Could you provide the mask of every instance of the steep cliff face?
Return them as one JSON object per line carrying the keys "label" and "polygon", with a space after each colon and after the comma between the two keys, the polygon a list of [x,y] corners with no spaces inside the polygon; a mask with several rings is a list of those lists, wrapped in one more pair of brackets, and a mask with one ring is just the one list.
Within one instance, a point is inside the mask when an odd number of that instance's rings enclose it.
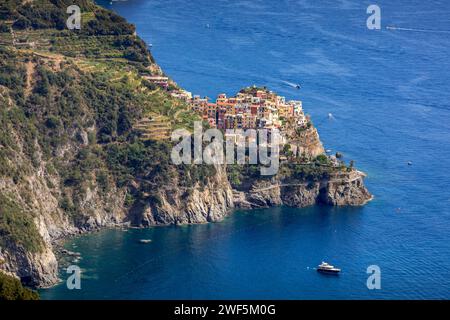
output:
{"label": "steep cliff face", "polygon": [[232,188],[228,181],[225,169],[221,166],[215,166],[216,174],[207,179],[206,185],[200,186],[198,182],[192,188],[172,188],[173,184],[177,185],[176,181],[172,181],[171,186],[167,187],[162,186],[157,192],[157,201],[146,200],[140,201],[130,210],[131,224],[144,226],[172,224],[187,224],[213,222],[222,220],[230,211],[234,206]]}
{"label": "steep cliff face", "polygon": [[15,246],[11,245],[7,250],[3,249],[3,252],[0,253],[0,258],[5,261],[0,271],[4,271],[17,277],[27,286],[38,287],[48,287],[54,285],[58,280],[58,263],[51,246],[46,246],[41,252],[35,253],[30,252],[20,246]]}
{"label": "steep cliff face", "polygon": [[372,195],[368,191],[364,185],[363,180],[365,175],[361,172],[355,170],[345,173],[340,173],[319,181],[306,181],[302,179],[283,179],[275,178],[268,180],[258,180],[253,183],[248,191],[235,191],[235,203],[236,207],[245,208],[261,208],[281,205],[285,205],[293,207],[303,207],[318,204],[337,206],[356,206],[363,205],[372,199]]}
{"label": "steep cliff face", "polygon": [[[68,236],[108,226],[113,226],[123,222],[125,215],[124,201],[125,189],[119,189],[112,185],[110,191],[106,192],[95,183],[86,183],[83,190],[64,186],[60,172],[48,169],[46,162],[40,162],[37,167],[33,165],[31,160],[23,151],[24,142],[21,133],[10,127],[9,133],[15,138],[14,143],[19,148],[14,154],[14,160],[8,159],[8,169],[14,172],[22,171],[20,179],[4,176],[0,178],[0,192],[3,197],[14,203],[21,211],[16,214],[25,217],[30,217],[32,224],[27,226],[21,239],[14,234],[16,226],[9,220],[17,217],[0,217],[6,219],[5,223],[13,224],[10,232],[3,233],[0,245],[0,261],[4,261],[0,266],[0,270],[17,275],[24,284],[37,287],[51,286],[58,281],[58,263],[53,250],[53,241]],[[65,211],[62,202],[68,199],[80,214],[72,215]],[[79,149],[80,146],[67,145],[65,157]],[[10,208],[0,207],[0,213],[4,215],[9,213]],[[23,242],[22,238],[33,237],[33,241]],[[42,151],[38,148],[35,152],[39,155]]]}
{"label": "steep cliff face", "polygon": [[324,153],[324,149],[317,130],[314,126],[312,126],[298,133],[296,133],[294,138],[289,141],[292,146],[291,150],[299,155],[305,155],[313,158],[319,155]]}
{"label": "steep cliff face", "polygon": [[363,180],[366,176],[363,172],[356,170],[352,170],[351,172],[338,174],[326,182],[326,188],[324,188],[320,195],[320,202],[328,205],[339,206],[354,206],[363,205],[370,201],[373,197],[365,186]]}

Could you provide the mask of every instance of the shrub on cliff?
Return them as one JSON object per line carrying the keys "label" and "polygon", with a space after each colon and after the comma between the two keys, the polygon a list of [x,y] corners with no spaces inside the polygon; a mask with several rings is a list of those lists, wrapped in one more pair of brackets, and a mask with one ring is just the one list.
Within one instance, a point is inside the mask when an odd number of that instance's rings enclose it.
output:
{"label": "shrub on cliff", "polygon": [[62,30],[66,28],[66,20],[68,16],[66,10],[69,5],[78,5],[81,9],[81,13],[94,12],[94,19],[88,21],[84,26],[79,33],[90,35],[122,35],[126,34],[131,35],[135,32],[135,27],[123,18],[114,13],[94,5],[91,1],[81,0],[74,1],[58,0],[42,0],[37,4],[33,2],[25,3],[19,0],[6,0],[0,4],[0,19],[5,20],[14,20],[13,28],[21,30],[29,28],[36,29],[53,29]]}
{"label": "shrub on cliff", "polygon": [[3,300],[39,300],[39,294],[36,292],[22,286],[20,281],[1,272],[0,273],[0,301]]}
{"label": "shrub on cliff", "polygon": [[100,9],[95,12],[95,19],[88,21],[85,32],[90,35],[120,35],[133,34],[135,31],[135,27],[131,24],[127,23],[125,19],[112,12]]}
{"label": "shrub on cliff", "polygon": [[2,194],[0,194],[0,246],[7,248],[11,243],[22,246],[29,251],[34,252],[41,250],[42,246],[42,239],[33,221],[31,214],[25,212],[13,201]]}
{"label": "shrub on cliff", "polygon": [[325,154],[322,154],[318,155],[315,159],[316,162],[323,165],[327,165],[329,164],[329,160],[327,156]]}

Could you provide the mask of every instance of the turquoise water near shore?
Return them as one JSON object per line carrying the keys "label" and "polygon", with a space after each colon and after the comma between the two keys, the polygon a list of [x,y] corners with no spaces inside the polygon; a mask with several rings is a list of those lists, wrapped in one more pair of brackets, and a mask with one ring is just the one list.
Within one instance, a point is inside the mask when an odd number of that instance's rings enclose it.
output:
{"label": "turquoise water near shore", "polygon": [[[67,246],[83,254],[79,264],[83,270],[82,289],[69,291],[63,284],[41,292],[43,299],[73,299],[104,298],[123,299],[256,298],[395,299],[450,298],[450,89],[450,7],[443,1],[377,1],[382,11],[382,31],[370,31],[365,26],[369,1],[257,1],[152,1],[137,0],[124,2],[97,1],[108,8],[112,8],[137,26],[138,35],[153,45],[152,52],[164,71],[192,93],[214,97],[221,92],[233,94],[242,87],[253,84],[265,85],[286,97],[303,100],[304,109],[311,115],[326,149],[342,152],[347,160],[354,159],[358,168],[368,173],[366,185],[376,198],[362,208],[311,207],[302,209],[276,208],[248,212],[239,210],[221,223],[178,227],[159,227],[146,230],[107,230],[68,241]],[[368,290],[366,268],[373,263],[381,268],[381,290]],[[339,277],[324,277],[312,269],[323,260],[331,262],[344,270]],[[427,31],[385,30],[387,25]],[[290,87],[286,82],[301,83],[301,91]],[[144,237],[154,241],[146,245],[137,242]]]}

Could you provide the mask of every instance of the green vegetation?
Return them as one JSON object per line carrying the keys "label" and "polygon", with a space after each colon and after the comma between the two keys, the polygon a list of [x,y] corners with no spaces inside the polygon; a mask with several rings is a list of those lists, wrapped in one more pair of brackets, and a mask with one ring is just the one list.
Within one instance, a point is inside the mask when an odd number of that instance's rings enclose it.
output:
{"label": "green vegetation", "polygon": [[[331,162],[330,158],[324,154],[320,154],[314,159],[304,156],[292,159],[288,162],[280,163],[280,167],[276,177],[280,179],[294,179],[304,181],[318,181],[329,178],[332,173],[343,171],[351,171],[342,163],[337,166]],[[228,178],[234,188],[239,189],[247,189],[256,179],[271,179],[273,176],[260,176],[260,165],[240,165],[235,164],[227,166],[227,172]],[[290,157],[294,156],[289,146],[285,145],[282,150],[282,154]]]}
{"label": "green vegetation", "polygon": [[[0,196],[0,246],[19,245],[34,253],[42,248],[42,240],[33,222],[33,191],[29,179],[37,170],[42,172],[45,184],[58,200],[59,206],[75,224],[83,224],[90,216],[82,207],[88,190],[99,189],[100,197],[105,196],[116,187],[126,189],[125,205],[130,206],[137,200],[152,198],[157,202],[156,187],[173,187],[174,182],[185,189],[197,184],[203,185],[216,173],[213,166],[174,166],[170,160],[171,142],[140,141],[140,133],[132,128],[140,119],[160,116],[167,119],[169,128],[190,127],[199,117],[188,110],[187,105],[143,78],[158,69],[144,42],[134,34],[135,28],[121,17],[96,5],[90,0],[38,0],[30,2],[15,0],[5,0],[0,3],[0,176],[7,181],[12,181],[14,191]],[[82,30],[66,30],[65,23],[67,18],[66,7],[73,4],[79,5],[82,12]]]}
{"label": "green vegetation", "polygon": [[13,243],[22,246],[30,252],[36,252],[42,249],[42,240],[33,221],[31,213],[24,212],[20,206],[12,200],[8,198],[3,194],[0,194],[0,246],[7,248]]}
{"label": "green vegetation", "polygon": [[258,91],[261,91],[268,92],[268,90],[266,86],[259,87],[255,85],[251,86],[244,88],[240,90],[240,93],[250,94],[254,94]]}
{"label": "green vegetation", "polygon": [[17,279],[0,272],[0,301],[3,300],[39,300],[39,294],[36,292],[22,286],[21,282]]}
{"label": "green vegetation", "polygon": [[316,162],[323,165],[329,165],[330,163],[329,159],[325,154],[321,154],[319,155],[315,158],[315,160]]}
{"label": "green vegetation", "polygon": [[227,165],[227,175],[230,182],[233,187],[238,190],[245,189],[251,185],[255,179],[270,179],[272,176],[261,176],[260,171],[259,165],[249,164],[241,165],[235,164]]}
{"label": "green vegetation", "polygon": [[[134,35],[135,28],[119,16],[96,5],[90,0],[71,1],[67,0],[41,0],[30,2],[7,0],[0,4],[0,49],[0,175],[5,178],[11,178],[20,192],[24,191],[23,199],[13,206],[17,210],[9,212],[3,227],[14,242],[33,248],[40,240],[39,235],[22,231],[31,226],[28,215],[20,216],[12,214],[28,204],[31,197],[27,177],[39,168],[45,168],[45,183],[50,189],[59,188],[56,192],[60,207],[76,223],[83,223],[88,217],[81,207],[87,191],[97,188],[105,195],[115,187],[129,189],[124,203],[129,207],[134,201],[150,196],[156,199],[155,186],[163,187],[169,183],[177,183],[181,187],[189,188],[198,183],[202,186],[216,173],[213,166],[173,166],[170,160],[171,142],[141,141],[139,132],[132,128],[140,119],[160,116],[168,121],[171,128],[190,127],[199,117],[190,111],[187,105],[143,78],[144,75],[152,75],[155,69],[154,61],[144,42]],[[64,25],[68,15],[65,10],[71,4],[79,5],[82,12],[82,30],[67,30]],[[14,29],[15,39],[26,46],[14,45],[10,28]],[[6,226],[21,224],[15,235],[13,229]],[[140,183],[137,191],[133,185],[136,181]],[[175,85],[171,82],[170,87],[175,90]]]}
{"label": "green vegetation", "polygon": [[125,19],[111,12],[94,5],[93,1],[85,0],[78,0],[74,1],[66,0],[41,0],[23,3],[17,0],[4,0],[0,7],[0,19],[14,21],[13,28],[20,30],[29,28],[34,29],[50,29],[63,30],[66,26],[66,20],[68,16],[66,12],[67,7],[74,4],[78,5],[83,13],[83,18],[88,18],[83,22],[86,22],[82,29],[77,32],[88,35],[109,35],[132,34],[135,30],[134,26],[127,23]]}
{"label": "green vegetation", "polygon": [[155,191],[155,187],[163,188],[167,186],[171,187],[174,185],[167,185],[168,180],[174,182],[174,178],[178,177],[179,187],[191,187],[198,182],[202,185],[206,183],[208,178],[212,177],[216,173],[213,166],[204,165],[200,166],[196,165],[188,165],[174,166],[171,162],[170,157],[172,145],[166,142],[162,142],[150,141],[144,142],[137,140],[133,142],[125,144],[115,144],[109,145],[106,149],[106,160],[110,171],[114,173],[116,182],[119,187],[126,185],[134,179],[138,178],[145,181],[145,185],[142,191]]}
{"label": "green vegetation", "polygon": [[323,166],[316,162],[308,164],[289,164],[283,165],[280,169],[280,175],[284,177],[297,179],[304,181],[319,181],[323,179],[329,178],[331,172],[338,170],[329,167]]}

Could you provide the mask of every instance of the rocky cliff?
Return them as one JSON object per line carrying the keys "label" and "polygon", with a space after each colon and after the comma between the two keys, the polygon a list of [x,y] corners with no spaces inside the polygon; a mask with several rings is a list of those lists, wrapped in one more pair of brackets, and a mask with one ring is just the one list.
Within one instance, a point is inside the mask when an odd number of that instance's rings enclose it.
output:
{"label": "rocky cliff", "polygon": [[337,206],[344,206],[348,205],[353,206],[363,205],[372,199],[372,195],[368,191],[364,185],[363,181],[365,174],[356,170],[338,174],[334,174],[330,177],[316,181],[306,181],[302,179],[280,179],[276,177],[269,180],[255,180],[247,191],[234,191],[235,201],[235,206],[248,209],[255,208],[265,208],[280,205],[285,205],[293,207],[303,207],[318,204]]}
{"label": "rocky cliff", "polygon": [[133,225],[145,226],[175,224],[187,224],[213,222],[222,220],[230,211],[234,207],[233,192],[224,167],[220,166],[215,167],[216,172],[214,176],[208,178],[206,184],[202,186],[197,182],[192,187],[186,188],[181,187],[173,189],[173,185],[178,185],[178,181],[172,181],[171,186],[162,186],[157,191],[157,202],[153,199],[140,201],[129,211],[130,221]]}
{"label": "rocky cliff", "polygon": [[[222,220],[234,207],[251,208],[285,205],[300,207],[316,204],[341,205],[361,205],[371,198],[363,183],[363,174],[353,169],[324,169],[318,164],[307,169],[283,169],[282,173],[268,179],[250,178],[239,188],[232,185],[226,166],[175,166],[170,161],[170,143],[162,141],[144,141],[132,126],[143,118],[156,115],[169,120],[166,125],[172,128],[191,125],[197,119],[184,104],[144,79],[147,75],[162,74],[142,40],[135,36],[134,27],[116,15],[94,5],[90,0],[76,2],[90,19],[80,31],[65,31],[66,5],[64,1],[45,1],[33,2],[11,1],[0,4],[0,146],[0,270],[18,276],[25,284],[35,287],[43,287],[55,284],[58,278],[58,262],[55,254],[57,241],[69,236],[112,226],[142,226],[212,222]],[[316,129],[312,127],[300,134],[296,143],[301,153],[314,157],[324,152]]]}

